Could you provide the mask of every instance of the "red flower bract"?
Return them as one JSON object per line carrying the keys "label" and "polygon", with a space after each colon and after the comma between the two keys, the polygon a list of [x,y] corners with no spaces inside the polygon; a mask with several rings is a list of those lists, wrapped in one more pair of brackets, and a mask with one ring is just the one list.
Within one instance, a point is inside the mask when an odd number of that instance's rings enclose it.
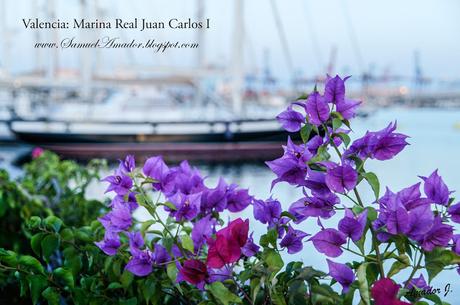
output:
{"label": "red flower bract", "polygon": [[207,273],[207,269],[206,265],[202,262],[198,260],[192,259],[191,259],[184,262],[182,268],[180,269],[180,273],[183,279],[190,283],[195,285],[199,285],[200,283],[204,283],[205,280],[208,275]]}
{"label": "red flower bract", "polygon": [[395,284],[391,279],[387,278],[383,278],[375,282],[371,290],[371,294],[375,301],[375,305],[411,305],[411,304],[397,299],[397,294],[400,288],[399,285]]}
{"label": "red flower bract", "polygon": [[207,265],[212,268],[222,268],[225,264],[237,262],[241,255],[241,248],[246,244],[248,236],[249,226],[249,220],[244,221],[239,218],[230,223],[227,227],[222,229],[216,233],[216,239],[208,239],[208,243],[209,247],[208,252]]}

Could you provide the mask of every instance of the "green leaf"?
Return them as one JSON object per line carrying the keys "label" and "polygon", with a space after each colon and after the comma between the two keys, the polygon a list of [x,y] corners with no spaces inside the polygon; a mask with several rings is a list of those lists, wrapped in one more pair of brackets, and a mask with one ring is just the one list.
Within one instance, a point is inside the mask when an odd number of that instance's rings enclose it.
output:
{"label": "green leaf", "polygon": [[127,289],[131,284],[133,280],[134,277],[132,273],[127,270],[124,270],[120,279],[120,281],[123,286],[123,288]]}
{"label": "green leaf", "polygon": [[284,263],[279,253],[272,249],[265,249],[263,253],[262,254],[262,258],[268,267],[268,270],[273,273],[277,273],[280,269],[281,270],[284,265]]}
{"label": "green leaf", "polygon": [[193,253],[194,251],[194,246],[193,241],[189,235],[182,235],[181,238],[182,245],[184,249],[189,251]]}
{"label": "green leaf", "polygon": [[108,289],[119,289],[124,287],[120,284],[122,283],[116,282],[112,282],[112,284],[111,282],[107,288]]}
{"label": "green leaf", "polygon": [[307,124],[303,126],[300,131],[301,138],[304,143],[308,142],[310,138],[310,135],[312,131],[312,126],[311,124]]}
{"label": "green leaf", "polygon": [[58,268],[53,271],[53,275],[57,280],[63,284],[63,286],[67,286],[71,288],[75,287],[74,286],[74,278],[72,273],[71,270],[64,268],[60,268],[62,267]]}
{"label": "green leaf", "polygon": [[348,147],[348,146],[351,141],[350,137],[347,134],[343,133],[337,133],[333,135],[336,136],[340,138],[346,147]]}
{"label": "green leaf", "polygon": [[176,282],[178,270],[176,265],[175,263],[171,263],[167,265],[167,274],[168,276],[174,284]]}
{"label": "green leaf", "polygon": [[45,236],[41,242],[42,253],[43,257],[48,262],[50,258],[53,253],[59,248],[59,243],[60,245],[59,239],[56,235],[50,234],[46,236]]}
{"label": "green leaf", "polygon": [[214,282],[206,287],[208,288],[208,289],[215,298],[224,305],[235,304],[233,303],[241,304],[242,302],[241,298],[231,292],[228,288],[224,286],[222,282]]}
{"label": "green leaf", "polygon": [[41,242],[46,234],[47,233],[38,233],[31,237],[31,247],[34,253],[39,256],[41,255]]}
{"label": "green leaf", "polygon": [[363,174],[363,176],[367,181],[371,187],[374,193],[376,199],[380,198],[379,197],[380,188],[380,184],[378,178],[374,173],[371,172],[367,172]]}
{"label": "green leaf", "polygon": [[60,296],[56,289],[52,287],[48,287],[42,292],[42,296],[47,300],[49,305],[59,305],[59,302]]}
{"label": "green leaf", "polygon": [[44,268],[38,260],[34,257],[26,255],[22,256],[20,256],[18,262],[19,265],[25,267],[30,270],[40,273],[44,273]]}
{"label": "green leaf", "polygon": [[140,229],[141,234],[143,234],[144,235],[147,230],[148,230],[150,226],[154,224],[157,221],[153,220],[148,220],[144,222],[143,222]]}
{"label": "green leaf", "polygon": [[369,288],[366,274],[366,270],[367,266],[370,263],[362,263],[358,268],[357,273],[359,288],[360,293],[361,301],[364,305],[370,305],[370,303]]}
{"label": "green leaf", "polygon": [[48,216],[43,222],[46,228],[50,230],[54,230],[54,232],[58,233],[63,223],[61,219],[60,219],[55,216]]}
{"label": "green leaf", "polygon": [[165,202],[161,205],[163,205],[174,211],[177,210],[177,207],[172,203],[168,201],[166,202]]}
{"label": "green leaf", "polygon": [[122,300],[120,300],[119,303],[121,305],[136,305],[137,303],[137,298],[135,297],[133,297],[128,299]]}
{"label": "green leaf", "polygon": [[432,252],[425,252],[425,265],[429,278],[429,282],[447,266],[453,264],[455,261],[455,257],[451,251],[439,247],[435,247]]}
{"label": "green leaf", "polygon": [[334,118],[332,122],[333,131],[334,130],[336,130],[341,127],[342,123],[342,120],[338,118]]}
{"label": "green leaf", "polygon": [[41,218],[37,216],[31,216],[27,223],[28,227],[32,229],[35,229],[39,227],[41,223]]}
{"label": "green leaf", "polygon": [[388,277],[390,278],[396,274],[400,271],[410,266],[410,261],[409,257],[405,254],[400,254],[395,262],[393,263],[387,276]]}
{"label": "green leaf", "polygon": [[31,296],[32,302],[34,305],[37,304],[42,292],[45,288],[48,285],[47,280],[44,276],[40,275],[30,275],[27,277],[29,284],[29,288]]}

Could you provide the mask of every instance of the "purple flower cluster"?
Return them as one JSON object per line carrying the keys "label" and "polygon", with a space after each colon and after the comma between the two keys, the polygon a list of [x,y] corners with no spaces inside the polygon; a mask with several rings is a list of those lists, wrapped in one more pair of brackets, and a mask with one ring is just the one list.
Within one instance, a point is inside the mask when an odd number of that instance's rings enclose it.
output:
{"label": "purple flower cluster", "polygon": [[[303,197],[291,204],[287,214],[283,213],[280,203],[276,200],[254,201],[254,217],[271,228],[278,228],[281,247],[287,248],[289,253],[296,253],[302,249],[302,241],[308,234],[292,227],[290,221],[298,225],[310,218],[316,218],[321,230],[309,238],[318,252],[330,257],[338,257],[348,248],[347,241],[358,243],[370,229],[380,243],[390,242],[398,235],[408,239],[428,252],[437,247],[451,247],[454,252],[460,255],[460,235],[454,235],[454,229],[449,220],[460,223],[460,203],[452,205],[451,192],[436,170],[429,177],[420,177],[423,181],[424,197],[420,191],[421,182],[395,193],[388,189],[383,197],[376,199],[378,209],[366,208],[358,194],[356,187],[362,181],[368,179],[377,197],[378,191],[374,187],[378,180],[364,171],[364,163],[369,159],[382,161],[392,159],[408,145],[406,135],[396,132],[397,123],[391,123],[380,131],[369,131],[362,137],[351,142],[348,133],[351,131],[348,120],[354,117],[360,102],[348,99],[345,95],[345,82],[349,77],[341,78],[337,76],[332,78],[328,76],[323,95],[315,89],[306,100],[296,101],[277,117],[283,128],[290,132],[301,132],[304,143],[294,143],[289,137],[282,157],[266,163],[276,176],[272,183],[272,189],[277,183],[286,182],[303,190]],[[354,274],[349,266],[333,262],[328,260],[330,275],[342,285],[345,293],[354,279]],[[339,222],[337,228],[324,228],[319,220],[332,217],[337,211],[345,209],[345,215]],[[352,203],[353,209],[344,202],[340,208],[340,196],[346,197],[347,201]],[[336,153],[339,160],[332,161],[329,151]],[[413,285],[423,284],[421,278],[412,280]],[[372,209],[374,217],[370,216],[370,209]],[[294,108],[300,106],[303,112]]]}
{"label": "purple flower cluster", "polygon": [[[373,224],[374,229],[378,232],[377,236],[381,242],[385,242],[395,235],[402,234],[417,242],[425,251],[431,251],[436,247],[447,247],[453,236],[453,227],[447,223],[448,218],[444,218],[441,214],[432,210],[432,205],[439,205],[443,206],[448,204],[450,192],[440,176],[435,170],[428,178],[423,177],[425,197],[421,196],[420,187],[421,183],[417,183],[398,192],[394,193],[388,189],[383,197],[379,198],[379,212],[377,220]],[[451,206],[448,211],[454,210],[457,207]]]}
{"label": "purple flower cluster", "polygon": [[[254,255],[260,250],[253,240],[252,235],[248,236],[249,222],[238,219],[230,223],[228,227],[215,232],[220,222],[219,213],[224,211],[239,212],[251,205],[254,199],[249,194],[247,189],[242,189],[234,184],[228,184],[221,178],[216,187],[210,188],[205,185],[205,179],[196,168],[191,167],[186,160],[175,167],[168,167],[161,157],[152,157],[146,160],[142,170],[143,174],[136,172],[134,157],[128,155],[115,170],[115,174],[102,180],[109,183],[108,192],[114,192],[115,196],[109,206],[112,210],[98,219],[105,228],[104,238],[95,244],[108,255],[116,255],[123,242],[127,238],[131,257],[125,268],[137,276],[147,276],[152,272],[154,267],[163,268],[174,261],[179,271],[178,281],[185,280],[201,288],[207,283],[228,278],[232,271],[232,264],[238,261],[241,256],[249,257]],[[150,183],[154,191],[161,192],[168,203],[163,204],[170,217],[175,220],[179,233],[183,225],[188,222],[192,224],[190,238],[193,243],[193,250],[188,246],[186,250],[182,245],[180,236],[169,236],[178,240],[168,248],[158,242],[153,243],[151,247],[147,246],[143,233],[137,229],[132,213],[139,205],[136,200],[137,196],[145,196],[143,186]],[[192,258],[205,254],[204,249],[208,249],[206,263]],[[139,178],[143,180],[140,187],[135,180]],[[159,215],[153,214],[154,219]],[[215,234],[217,239],[212,239]]]}

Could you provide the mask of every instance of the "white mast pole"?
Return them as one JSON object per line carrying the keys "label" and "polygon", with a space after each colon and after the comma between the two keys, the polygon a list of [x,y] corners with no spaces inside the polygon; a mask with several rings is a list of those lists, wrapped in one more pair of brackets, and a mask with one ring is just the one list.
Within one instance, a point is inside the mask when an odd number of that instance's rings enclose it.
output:
{"label": "white mast pole", "polygon": [[[47,78],[49,83],[52,84],[55,79],[57,68],[58,70],[59,57],[58,48],[56,48],[48,53],[48,61]],[[47,16],[49,21],[52,21],[56,19],[55,0],[51,0],[47,1],[47,5],[48,3],[47,10]],[[58,35],[57,29],[49,30],[50,40],[57,44],[59,43],[58,40],[59,36]]]}
{"label": "white mast pole", "polygon": [[242,110],[242,90],[244,77],[243,64],[243,52],[244,30],[244,9],[243,0],[235,0],[234,22],[235,22],[234,28],[233,39],[233,48],[232,71],[232,94],[233,110],[236,114],[240,114]]}
{"label": "white mast pole", "polygon": [[[36,71],[35,72],[41,73],[43,68],[42,63],[42,53],[40,48],[36,48],[35,53],[35,67]],[[40,11],[39,5],[38,4],[38,0],[34,0],[32,3],[32,12],[36,12],[39,13]],[[36,30],[35,33],[35,41],[36,43],[41,42],[40,40],[41,36],[41,32],[40,30]]]}
{"label": "white mast pole", "polygon": [[0,20],[1,34],[5,42],[1,48],[2,50],[0,61],[0,76],[4,75],[4,76],[8,75],[8,66],[9,44],[9,38],[7,26],[6,15],[6,1],[0,1]]}
{"label": "white mast pole", "polygon": [[[83,49],[80,53],[81,55],[80,60],[81,68],[80,73],[82,85],[81,90],[81,98],[85,100],[85,101],[89,99],[91,91],[91,72],[92,74],[91,67],[91,50],[87,48]],[[81,0],[81,18],[89,19],[93,17],[91,13],[91,6],[88,2],[88,0]],[[90,36],[88,33],[88,30],[81,30],[82,41],[87,41]]]}
{"label": "white mast pole", "polygon": [[[204,29],[198,29],[196,33],[196,37],[198,45],[196,56],[196,66],[199,72],[203,69],[204,65]],[[202,82],[200,74],[196,81],[196,86],[197,86],[196,90],[195,105],[203,104],[204,100],[204,96]],[[197,0],[197,10],[196,14],[197,16],[197,20],[204,23],[204,13],[205,9],[204,0]]]}

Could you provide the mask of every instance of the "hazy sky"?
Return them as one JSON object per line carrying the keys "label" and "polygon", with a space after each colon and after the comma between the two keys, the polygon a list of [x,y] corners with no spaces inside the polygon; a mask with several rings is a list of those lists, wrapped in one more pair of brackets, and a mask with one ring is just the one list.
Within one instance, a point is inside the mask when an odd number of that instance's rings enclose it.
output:
{"label": "hazy sky", "polygon": [[[362,65],[366,69],[372,66],[377,75],[386,70],[395,74],[410,75],[414,73],[413,55],[415,50],[419,51],[424,74],[438,78],[460,78],[460,1],[456,0],[332,0],[324,1],[302,0],[275,0],[287,37],[289,49],[296,69],[301,70],[306,74],[312,76],[324,71],[333,47],[337,48],[336,72],[359,73]],[[271,68],[275,75],[289,76],[285,54],[281,46],[271,6],[269,0],[246,0],[244,13],[246,33],[245,62],[248,70],[260,69],[263,64],[264,50],[268,50]],[[109,18],[130,18],[135,17],[159,20],[194,17],[196,9],[194,0],[144,0],[116,1],[98,0]],[[230,58],[233,23],[233,0],[206,0],[206,17],[211,19],[212,28],[206,31],[206,62],[226,66]],[[13,34],[10,38],[10,66],[22,70],[30,68],[36,59],[32,45],[34,31],[24,29],[21,19],[44,16],[42,11],[32,11],[33,0],[1,0],[7,2],[7,23]],[[175,50],[162,54],[154,54],[150,51],[130,51],[104,50],[101,61],[107,69],[116,65],[160,65],[194,66],[194,51]],[[135,30],[111,31],[101,33],[124,38],[195,41],[195,30],[158,30],[143,34]],[[80,17],[79,0],[57,0],[57,18],[68,19]],[[78,67],[78,50],[59,50],[61,66],[72,68]],[[78,36],[76,31],[61,31],[60,37]],[[42,40],[46,40],[46,30],[42,30]],[[5,47],[5,39],[1,39],[1,47]],[[352,31],[356,40],[354,45]]]}

